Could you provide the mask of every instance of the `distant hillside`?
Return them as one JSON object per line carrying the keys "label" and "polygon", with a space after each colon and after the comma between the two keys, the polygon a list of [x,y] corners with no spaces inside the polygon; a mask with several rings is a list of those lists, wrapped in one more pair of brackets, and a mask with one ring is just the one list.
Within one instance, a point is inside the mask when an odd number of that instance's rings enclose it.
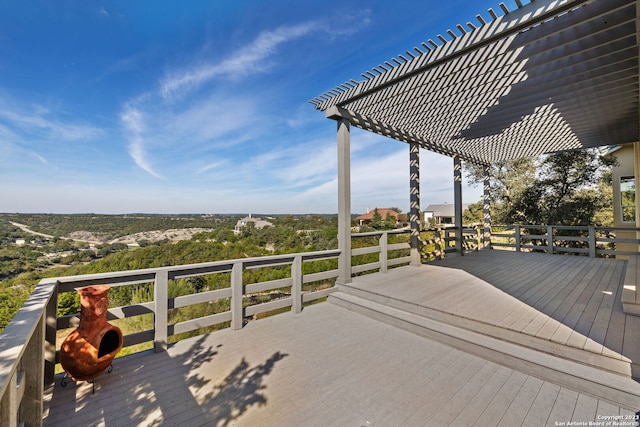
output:
{"label": "distant hillside", "polygon": [[210,229],[232,224],[233,226],[239,216],[217,215],[162,215],[138,214],[116,215],[84,214],[72,214],[68,215],[54,214],[24,214],[0,213],[0,223],[14,222],[26,225],[33,231],[52,235],[56,237],[69,237],[73,233],[81,232],[92,233],[92,237],[97,241],[106,242],[123,236],[143,232],[161,230],[195,228]]}
{"label": "distant hillside", "polygon": [[0,214],[0,331],[4,328],[39,281],[45,277],[50,277],[193,263],[281,253],[288,253],[337,248],[337,215],[282,215],[268,217],[274,226],[261,229],[249,226],[240,233],[233,233],[238,216],[179,215],[175,216],[152,215],[142,216],[120,215],[87,215]]}

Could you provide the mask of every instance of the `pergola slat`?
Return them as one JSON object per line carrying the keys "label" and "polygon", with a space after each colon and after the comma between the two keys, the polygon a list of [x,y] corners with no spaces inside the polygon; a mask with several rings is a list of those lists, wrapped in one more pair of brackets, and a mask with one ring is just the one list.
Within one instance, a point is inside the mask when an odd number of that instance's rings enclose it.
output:
{"label": "pergola slat", "polygon": [[337,107],[362,122],[353,125],[388,136],[399,133],[411,135],[408,139],[421,141],[421,146],[445,154],[484,163],[515,157],[529,157],[552,151],[636,142],[639,138],[638,77],[638,49],[636,0],[539,0],[526,4],[516,0],[517,9],[510,11],[501,3],[502,17],[490,11],[492,20],[488,22],[478,15],[479,26],[468,24],[469,32],[458,24],[459,35],[451,30],[439,38],[441,45],[429,40],[400,58],[374,68],[365,81],[342,85],[338,91],[321,96],[311,101],[319,111]]}

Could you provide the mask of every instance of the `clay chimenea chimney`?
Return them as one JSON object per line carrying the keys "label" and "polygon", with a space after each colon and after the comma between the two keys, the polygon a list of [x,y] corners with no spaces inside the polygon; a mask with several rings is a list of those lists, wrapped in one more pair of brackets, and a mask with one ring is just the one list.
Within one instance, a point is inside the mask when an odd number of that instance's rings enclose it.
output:
{"label": "clay chimenea chimney", "polygon": [[78,328],[68,335],[62,344],[60,351],[60,363],[67,374],[75,381],[91,380],[103,373],[106,368],[110,366],[113,360],[123,345],[123,336],[119,328],[108,323],[106,319],[108,304],[108,291],[111,287],[107,285],[94,285],[78,289],[81,301],[80,323]]}

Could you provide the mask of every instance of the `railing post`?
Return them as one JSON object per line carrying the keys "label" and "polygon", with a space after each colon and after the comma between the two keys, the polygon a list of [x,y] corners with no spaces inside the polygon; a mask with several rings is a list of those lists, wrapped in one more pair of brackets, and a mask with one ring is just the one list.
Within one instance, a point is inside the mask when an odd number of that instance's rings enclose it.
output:
{"label": "railing post", "polygon": [[340,117],[336,117],[337,123],[338,165],[338,247],[341,251],[338,262],[339,277],[335,280],[337,284],[346,284],[351,282],[352,267],[351,250],[351,197],[350,174],[350,123],[347,119]]}
{"label": "railing post", "polygon": [[434,239],[435,243],[434,248],[436,259],[440,260],[444,258],[443,256],[442,239],[442,230],[439,226],[435,230],[434,235]]}
{"label": "railing post", "polygon": [[58,291],[57,282],[51,294],[50,299],[45,309],[45,326],[44,359],[44,385],[47,386],[54,384],[56,343],[57,327]]}
{"label": "railing post", "polygon": [[514,233],[515,231],[515,246],[516,252],[521,252],[521,228],[519,225],[515,225],[514,228],[515,228]]}
{"label": "railing post", "polygon": [[14,372],[7,381],[6,391],[0,400],[0,425],[5,426],[18,426],[18,417],[19,399],[17,386],[18,384],[18,372]]}
{"label": "railing post", "polygon": [[167,351],[168,331],[168,270],[161,270],[156,272],[155,276],[154,289],[155,316],[154,325],[154,352]]}
{"label": "railing post", "polygon": [[463,214],[462,201],[462,165],[460,156],[457,154],[453,156],[454,172],[454,202],[455,244],[455,249],[458,255],[463,256],[464,252]]}
{"label": "railing post", "polygon": [[380,251],[379,255],[380,269],[380,273],[386,273],[388,269],[387,260],[388,262],[388,233],[383,231],[379,239]]}
{"label": "railing post", "polygon": [[483,233],[483,248],[487,247],[491,248],[491,211],[490,180],[491,176],[490,171],[490,165],[485,165],[483,169]]}
{"label": "railing post", "polygon": [[295,256],[291,267],[292,283],[292,287],[291,294],[293,299],[292,306],[292,313],[300,313],[302,309],[302,284],[303,280],[302,267],[302,256],[300,255]]}
{"label": "railing post", "polygon": [[589,225],[589,257],[595,258],[597,249],[596,244],[595,227],[591,225],[590,227]]}
{"label": "railing post", "polygon": [[231,288],[232,292],[231,305],[231,311],[232,317],[231,326],[233,330],[238,330],[242,328],[244,319],[243,312],[243,265],[241,261],[233,264],[231,275]]}
{"label": "railing post", "polygon": [[547,229],[547,243],[548,249],[547,249],[549,254],[553,254],[554,252],[553,232],[553,226],[548,224]]}
{"label": "railing post", "polygon": [[[414,267],[422,266],[420,240],[420,152],[419,154],[420,145],[415,142],[409,143],[410,149],[410,210],[409,215],[411,235],[410,236],[410,265]],[[386,271],[386,265],[383,270]]]}
{"label": "railing post", "polygon": [[43,407],[44,383],[43,379],[44,375],[44,344],[46,320],[43,313],[26,347],[21,363],[22,367],[18,373],[19,377],[22,376],[22,383],[19,387],[24,388],[22,400],[20,407],[21,420],[23,425],[32,426],[42,426]]}

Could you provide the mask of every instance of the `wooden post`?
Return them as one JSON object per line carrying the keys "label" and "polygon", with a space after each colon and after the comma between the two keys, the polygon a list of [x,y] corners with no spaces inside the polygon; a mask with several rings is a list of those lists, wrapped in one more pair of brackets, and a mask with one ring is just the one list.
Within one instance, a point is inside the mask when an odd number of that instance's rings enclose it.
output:
{"label": "wooden post", "polygon": [[521,230],[519,225],[515,225],[515,231],[514,229],[515,235],[515,246],[516,252],[521,252]]}
{"label": "wooden post", "polygon": [[379,239],[380,253],[379,252],[380,272],[382,273],[386,273],[388,269],[387,260],[388,262],[388,233],[383,231]]}
{"label": "wooden post", "polygon": [[410,265],[416,267],[421,266],[420,229],[420,168],[419,143],[413,142],[409,144],[410,152],[410,227],[411,231],[410,244]]}
{"label": "wooden post", "polygon": [[44,384],[43,378],[44,374],[44,343],[46,320],[43,313],[28,343],[22,358],[22,363],[24,370],[18,372],[19,377],[23,378],[19,386],[24,394],[21,399],[20,411],[21,415],[21,422],[28,426],[38,426],[42,425],[43,406]]}
{"label": "wooden post", "polygon": [[167,351],[168,323],[168,270],[161,270],[156,272],[154,287],[155,319],[154,322],[154,352]]}
{"label": "wooden post", "polygon": [[51,295],[50,299],[45,309],[45,326],[44,359],[44,385],[49,386],[54,384],[56,343],[57,327],[57,318],[58,300],[57,283],[56,283]]}
{"label": "wooden post", "polygon": [[233,330],[237,330],[242,329],[244,320],[243,305],[243,277],[242,279],[243,271],[243,267],[242,262],[235,262],[233,265],[231,275],[231,289],[232,293],[231,302],[231,309],[232,317],[231,326]]}
{"label": "wooden post", "polygon": [[339,118],[337,122],[338,164],[338,245],[340,252],[338,264],[339,275],[336,281],[337,284],[345,284],[351,282],[351,205],[350,179],[350,123],[347,119]]}
{"label": "wooden post", "polygon": [[490,179],[490,166],[485,164],[483,171],[483,175],[484,179],[483,184],[483,238],[483,242],[482,247],[484,248],[488,247],[491,248],[491,212]]}
{"label": "wooden post", "polygon": [[554,252],[553,232],[553,226],[548,224],[547,229],[547,244],[548,248],[547,250],[549,254],[553,254]]}
{"label": "wooden post", "polygon": [[595,258],[597,249],[596,244],[595,227],[591,225],[588,229],[589,229],[589,257]]}
{"label": "wooden post", "polygon": [[[640,141],[636,141],[633,145],[634,151],[634,171],[635,189],[640,182]],[[640,229],[640,197],[636,189],[635,200],[635,227]],[[640,231],[635,231],[635,239],[640,239]],[[640,242],[636,246],[636,250],[640,253]],[[640,12],[640,3],[637,3],[636,7],[638,12]],[[640,295],[640,292],[637,293]]]}
{"label": "wooden post", "polygon": [[17,426],[19,416],[18,411],[20,400],[18,394],[18,372],[14,372],[7,381],[6,389],[0,401],[0,425],[5,426]]}
{"label": "wooden post", "polygon": [[291,268],[292,282],[292,288],[291,293],[293,301],[292,304],[292,311],[294,314],[302,312],[302,284],[303,280],[302,265],[302,256],[297,254],[294,258]]}
{"label": "wooden post", "polygon": [[459,155],[455,155],[453,158],[454,168],[454,206],[455,238],[455,248],[458,255],[464,255],[463,239],[464,239],[463,235],[462,202],[462,169],[461,160]]}

